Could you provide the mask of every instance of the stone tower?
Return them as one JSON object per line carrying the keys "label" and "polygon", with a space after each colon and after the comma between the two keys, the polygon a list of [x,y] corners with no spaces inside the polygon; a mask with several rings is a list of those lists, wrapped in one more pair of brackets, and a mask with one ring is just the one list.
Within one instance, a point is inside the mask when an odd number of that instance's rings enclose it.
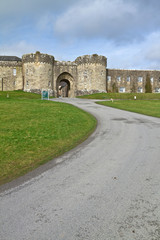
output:
{"label": "stone tower", "polygon": [[50,55],[46,54],[43,54],[39,52],[34,53],[36,54],[26,54],[22,56],[23,70],[23,85],[24,91],[35,92],[40,93],[41,91],[41,89],[49,89],[51,94],[52,94],[53,90],[53,71],[54,57]]}
{"label": "stone tower", "polygon": [[89,94],[100,92],[106,92],[106,69],[107,61],[106,57],[95,54],[91,55],[86,55],[78,57],[75,61],[77,65],[77,77],[78,75],[77,84],[77,91],[76,95],[80,95]]}

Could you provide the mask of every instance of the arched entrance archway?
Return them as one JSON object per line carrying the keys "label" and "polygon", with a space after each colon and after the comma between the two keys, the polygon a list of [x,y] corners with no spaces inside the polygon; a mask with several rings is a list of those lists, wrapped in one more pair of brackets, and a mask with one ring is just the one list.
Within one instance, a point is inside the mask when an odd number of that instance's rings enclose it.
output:
{"label": "arched entrance archway", "polygon": [[74,79],[73,79],[72,75],[66,72],[65,72],[61,74],[60,74],[57,79],[56,85],[57,91],[57,97],[61,96],[62,97],[74,97],[75,95],[75,86]]}
{"label": "arched entrance archway", "polygon": [[68,96],[70,89],[70,82],[68,80],[64,79],[60,81],[59,84],[58,88],[59,92],[59,96],[64,97],[68,97]]}

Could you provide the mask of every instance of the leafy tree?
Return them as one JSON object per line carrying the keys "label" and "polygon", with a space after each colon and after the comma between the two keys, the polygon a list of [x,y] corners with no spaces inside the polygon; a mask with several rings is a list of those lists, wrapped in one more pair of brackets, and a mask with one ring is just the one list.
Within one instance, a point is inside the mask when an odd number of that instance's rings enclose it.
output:
{"label": "leafy tree", "polygon": [[136,91],[136,86],[135,81],[133,81],[131,89],[131,93],[135,93]]}
{"label": "leafy tree", "polygon": [[152,93],[152,87],[149,74],[147,74],[146,77],[145,90],[146,93]]}
{"label": "leafy tree", "polygon": [[114,93],[118,93],[118,89],[115,82],[114,84],[113,82],[112,87],[112,92]]}

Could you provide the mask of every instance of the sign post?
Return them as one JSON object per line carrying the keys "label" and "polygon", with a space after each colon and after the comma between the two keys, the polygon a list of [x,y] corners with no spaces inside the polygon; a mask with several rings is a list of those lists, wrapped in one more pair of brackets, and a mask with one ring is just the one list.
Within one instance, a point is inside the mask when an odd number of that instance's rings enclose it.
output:
{"label": "sign post", "polygon": [[0,89],[1,87],[1,91],[3,91],[3,78],[0,78],[1,84]]}
{"label": "sign post", "polygon": [[41,95],[41,99],[44,100],[46,99],[49,100],[49,90],[44,90],[42,89]]}

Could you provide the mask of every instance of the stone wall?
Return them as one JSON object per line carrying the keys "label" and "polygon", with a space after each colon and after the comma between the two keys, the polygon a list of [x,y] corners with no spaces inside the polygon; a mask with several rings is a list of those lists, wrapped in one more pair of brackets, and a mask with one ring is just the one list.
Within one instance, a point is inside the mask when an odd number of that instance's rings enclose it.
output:
{"label": "stone wall", "polygon": [[12,61],[0,61],[0,91],[6,91],[21,90],[23,89],[22,74],[22,62]]}
{"label": "stone wall", "polygon": [[114,88],[115,86],[119,93],[124,91],[129,93],[132,92],[145,92],[145,88],[146,78],[147,74],[149,74],[152,86],[152,92],[156,92],[159,87],[160,89],[160,71],[152,70],[129,70],[111,69],[107,69],[107,91],[112,92],[114,91]]}

